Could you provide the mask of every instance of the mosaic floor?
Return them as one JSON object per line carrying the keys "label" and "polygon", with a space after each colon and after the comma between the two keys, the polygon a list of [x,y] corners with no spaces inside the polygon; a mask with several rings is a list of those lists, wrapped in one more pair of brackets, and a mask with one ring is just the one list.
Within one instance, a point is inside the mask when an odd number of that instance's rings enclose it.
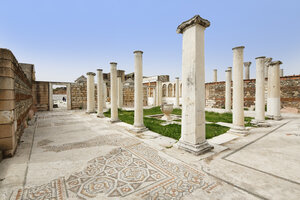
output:
{"label": "mosaic floor", "polygon": [[50,182],[43,185],[16,190],[10,199],[25,199],[49,199],[53,200],[72,199],[85,199],[107,197],[125,197],[131,195],[137,199],[180,199],[184,196],[196,190],[202,190],[209,193],[222,184],[216,182],[203,173],[195,170],[183,164],[173,163],[158,155],[157,151],[142,144],[137,144],[121,148],[117,148],[107,155],[94,158],[88,162],[83,170],[72,173],[69,177],[60,177]]}

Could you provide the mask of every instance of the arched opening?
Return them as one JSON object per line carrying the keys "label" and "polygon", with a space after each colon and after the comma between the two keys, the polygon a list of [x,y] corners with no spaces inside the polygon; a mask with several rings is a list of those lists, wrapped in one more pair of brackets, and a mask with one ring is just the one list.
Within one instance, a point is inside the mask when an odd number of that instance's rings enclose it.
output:
{"label": "arched opening", "polygon": [[166,84],[164,84],[162,88],[162,96],[165,97],[166,97],[167,87],[166,89]]}

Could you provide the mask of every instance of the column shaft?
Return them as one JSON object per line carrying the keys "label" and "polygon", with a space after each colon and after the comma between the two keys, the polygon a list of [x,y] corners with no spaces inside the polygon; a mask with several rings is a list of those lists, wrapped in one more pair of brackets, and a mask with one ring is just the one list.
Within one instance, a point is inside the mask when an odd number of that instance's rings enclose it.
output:
{"label": "column shaft", "polygon": [[231,112],[231,70],[226,70],[225,72],[226,76],[225,89],[225,111],[227,112]]}
{"label": "column shaft", "polygon": [[176,80],[176,85],[175,94],[176,98],[175,103],[175,107],[177,107],[178,109],[179,105],[179,78],[178,77],[174,80]]}
{"label": "column shaft", "polygon": [[71,84],[67,84],[67,110],[71,110]]}
{"label": "column shaft", "polygon": [[111,121],[112,123],[120,121],[119,120],[118,115],[117,94],[117,63],[111,62],[113,63],[110,63],[111,70],[110,79],[111,95]]}
{"label": "column shaft", "polygon": [[104,117],[103,112],[103,100],[104,96],[103,91],[103,78],[102,69],[98,69],[97,72],[97,117]]}
{"label": "column shaft", "polygon": [[49,111],[52,111],[53,109],[53,87],[52,83],[49,83]]}
{"label": "column shaft", "polygon": [[106,108],[107,94],[107,86],[105,81],[103,84],[103,108]]}
{"label": "column shaft", "polygon": [[269,71],[270,71],[269,75],[270,83],[270,93],[268,101],[269,104],[270,102],[270,112],[268,112],[268,115],[272,118],[276,120],[280,120],[281,118],[280,110],[281,106],[280,103],[280,64],[282,64],[281,61],[275,61],[277,62],[272,62],[269,67]]}
{"label": "column shaft", "polygon": [[213,81],[216,82],[217,82],[217,69],[214,69],[213,72],[214,77],[213,75]]}
{"label": "column shaft", "polygon": [[95,73],[91,72],[88,72],[87,75],[87,113],[91,113],[95,112],[95,86],[94,79]]}
{"label": "column shaft", "polygon": [[117,87],[118,93],[118,108],[122,108],[123,106],[123,85],[121,77],[117,77],[117,85],[118,89]]}
{"label": "column shaft", "polygon": [[178,147],[194,154],[199,155],[213,148],[206,142],[205,122],[205,76],[204,53],[204,34],[205,28],[209,26],[210,22],[202,18],[198,15],[178,26],[177,33],[183,33],[182,56],[182,118],[181,137],[178,143],[177,142]]}
{"label": "column shaft", "polygon": [[233,126],[231,130],[233,132],[239,133],[241,134],[245,134],[246,132],[244,125],[244,93],[243,72],[243,52],[244,48],[242,45],[241,47],[237,47],[233,48],[233,100]]}

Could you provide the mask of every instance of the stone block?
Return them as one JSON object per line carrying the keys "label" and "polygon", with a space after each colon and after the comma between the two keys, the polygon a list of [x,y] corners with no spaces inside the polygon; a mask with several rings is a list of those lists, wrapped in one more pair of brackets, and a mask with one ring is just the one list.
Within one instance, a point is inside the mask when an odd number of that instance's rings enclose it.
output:
{"label": "stone block", "polygon": [[13,122],[14,120],[14,112],[13,110],[11,111],[0,111],[0,124],[9,124]]}
{"label": "stone block", "polygon": [[15,107],[15,101],[13,100],[0,100],[0,111],[7,111],[7,110],[9,111],[15,109],[16,105]]}
{"label": "stone block", "polygon": [[9,77],[0,77],[0,89],[9,89],[13,90],[14,88],[14,79]]}
{"label": "stone block", "polygon": [[8,67],[4,67],[6,66],[2,67],[0,64],[0,77],[9,77],[14,78],[15,76],[14,77],[14,73],[12,69],[13,68]]}
{"label": "stone block", "polygon": [[0,138],[3,138],[12,137],[12,136],[14,133],[14,124],[0,124]]}
{"label": "stone block", "polygon": [[0,93],[0,100],[11,100],[15,99],[15,94],[14,90],[2,90]]}

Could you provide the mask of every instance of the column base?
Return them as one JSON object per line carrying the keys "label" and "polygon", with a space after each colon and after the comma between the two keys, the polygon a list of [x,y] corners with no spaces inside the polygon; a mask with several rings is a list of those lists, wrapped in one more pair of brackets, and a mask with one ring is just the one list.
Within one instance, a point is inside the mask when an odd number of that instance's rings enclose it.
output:
{"label": "column base", "polygon": [[122,122],[118,119],[112,120],[113,119],[109,120],[109,122],[113,124],[114,123]]}
{"label": "column base", "polygon": [[267,115],[267,117],[273,120],[280,121],[278,120],[282,120],[282,116],[280,115],[281,116]]}
{"label": "column base", "polygon": [[251,122],[252,125],[259,127],[270,127],[271,125],[265,121],[264,120],[262,121],[257,120],[253,119]]}
{"label": "column base", "polygon": [[181,140],[179,140],[177,144],[177,146],[178,148],[186,151],[195,155],[199,155],[211,150],[211,149],[215,148],[209,144],[206,140],[204,142],[197,144],[193,144],[185,142]]}
{"label": "column base", "polygon": [[233,134],[242,135],[247,135],[249,133],[247,129],[245,127],[241,126],[233,126],[228,132]]}
{"label": "column base", "polygon": [[133,126],[133,128],[129,129],[132,131],[136,133],[140,133],[148,130],[149,129],[144,126],[140,127],[137,127]]}
{"label": "column base", "polygon": [[105,117],[103,113],[99,114],[101,113],[97,114],[97,117],[100,118],[104,118]]}

